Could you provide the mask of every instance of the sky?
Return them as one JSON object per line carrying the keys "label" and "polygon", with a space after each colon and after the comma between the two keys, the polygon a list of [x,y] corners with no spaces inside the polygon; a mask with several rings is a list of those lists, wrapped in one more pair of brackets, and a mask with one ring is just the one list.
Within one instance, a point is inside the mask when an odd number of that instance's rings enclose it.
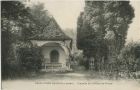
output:
{"label": "sky", "polygon": [[[64,30],[68,28],[72,29],[76,31],[77,23],[77,19],[81,11],[83,11],[84,7],[84,0],[33,0],[34,3],[43,2],[45,6],[45,10],[46,8],[53,16],[62,29]],[[133,23],[132,23],[129,25],[130,27],[128,31],[127,38],[127,42],[135,41],[139,41],[140,43],[140,24],[139,26],[140,22],[140,0],[136,0],[134,1],[134,0],[129,3],[133,6],[133,7],[135,11],[134,14],[135,12],[135,18],[133,18]]]}
{"label": "sky", "polygon": [[134,10],[135,16],[133,19],[133,22],[128,26],[131,28],[128,29],[127,38],[127,42],[133,41],[137,41],[140,42],[140,0],[138,1],[139,0],[130,2],[133,7],[135,11]]}

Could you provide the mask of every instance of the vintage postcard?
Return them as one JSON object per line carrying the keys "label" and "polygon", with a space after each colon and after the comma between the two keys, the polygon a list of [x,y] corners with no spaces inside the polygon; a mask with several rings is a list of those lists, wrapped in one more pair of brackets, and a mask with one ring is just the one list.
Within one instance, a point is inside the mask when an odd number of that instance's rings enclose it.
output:
{"label": "vintage postcard", "polygon": [[2,0],[1,3],[1,89],[4,90],[72,90],[140,90],[140,0],[123,0],[125,1],[117,0]]}

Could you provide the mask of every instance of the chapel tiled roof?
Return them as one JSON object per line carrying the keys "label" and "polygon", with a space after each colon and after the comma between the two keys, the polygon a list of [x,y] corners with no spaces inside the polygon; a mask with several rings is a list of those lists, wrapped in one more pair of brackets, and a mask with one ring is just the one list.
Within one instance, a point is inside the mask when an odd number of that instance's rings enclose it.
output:
{"label": "chapel tiled roof", "polygon": [[29,39],[31,40],[71,40],[71,38],[64,33],[61,29],[57,23],[54,19],[52,19],[49,24],[49,25],[45,27],[42,33],[37,34],[34,36]]}

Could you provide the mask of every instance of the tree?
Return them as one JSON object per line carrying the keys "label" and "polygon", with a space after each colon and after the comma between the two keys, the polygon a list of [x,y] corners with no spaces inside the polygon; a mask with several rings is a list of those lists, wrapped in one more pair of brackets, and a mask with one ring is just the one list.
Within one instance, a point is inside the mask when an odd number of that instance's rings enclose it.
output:
{"label": "tree", "polygon": [[[96,63],[95,65],[95,69],[98,70],[99,68],[99,66],[96,66],[104,59],[101,59],[106,57],[106,55],[105,54],[107,50],[102,50],[105,49],[106,49],[106,45],[104,43],[104,34],[105,34],[104,30],[104,26],[103,9],[103,4],[105,3],[98,1],[95,2],[91,1],[86,1],[85,4],[86,4],[85,7],[85,11],[81,13],[79,19],[78,17],[77,33],[77,45],[79,49],[83,49],[84,53],[84,55],[88,57],[90,59],[86,59],[89,60],[93,57],[95,58],[94,63]],[[88,62],[90,61],[86,61]]]}
{"label": "tree", "polygon": [[104,64],[101,62],[107,62],[104,58],[108,59],[109,62],[113,60],[113,57],[115,61],[116,59],[116,58],[125,43],[125,39],[127,34],[128,26],[132,21],[132,19],[134,16],[134,11],[130,4],[129,5],[129,1],[89,1],[85,1],[85,7],[84,12],[81,13],[78,19],[77,26],[77,44],[78,48],[83,50],[85,54],[85,56],[90,57],[94,57],[95,59],[95,68],[99,69],[101,65],[99,64]]}
{"label": "tree", "polygon": [[[39,51],[37,51],[37,48],[32,47],[32,43],[30,41],[30,37],[31,37],[39,33],[43,33],[44,30],[47,26],[47,28],[51,28],[53,27],[58,28],[54,19],[44,8],[43,4],[40,3],[31,7],[29,7],[25,6],[22,2],[16,1],[2,1],[1,6],[2,4],[2,15],[1,19],[2,25],[2,76],[10,76],[9,73],[12,76],[15,76],[15,74],[19,74],[19,72],[22,73],[21,70],[23,65],[22,61],[24,61],[23,58],[27,61],[26,65],[25,65],[27,69],[31,69],[36,66],[40,67],[40,63],[41,64]],[[26,50],[24,54],[24,50],[25,49],[30,49],[28,53],[28,55],[25,55],[26,52]],[[33,64],[33,67],[30,67],[31,64]],[[29,54],[32,53],[35,52],[37,52],[33,54]],[[24,55],[26,56],[22,57],[22,55]],[[22,51],[23,53],[21,53]],[[28,64],[29,62],[29,66]]]}
{"label": "tree", "polygon": [[[1,22],[2,38],[2,76],[6,76],[10,70],[8,69],[10,69],[8,64],[10,63],[7,61],[7,57],[8,59],[10,55],[10,51],[12,44],[12,43],[16,42],[22,39],[22,35],[21,34],[22,30],[24,30],[25,25],[28,20],[29,14],[30,16],[29,12],[29,8],[24,6],[25,5],[18,1],[2,1],[1,4]],[[11,57],[13,57],[12,55]]]}
{"label": "tree", "polygon": [[[31,11],[31,13],[30,11],[32,21],[30,22],[30,26],[27,30],[27,34],[30,30],[31,34],[26,37],[30,38],[32,36],[33,36],[39,33],[42,33],[47,26],[49,26],[50,22],[51,20],[52,22],[52,17],[47,10],[44,9],[44,4],[42,3],[37,3],[39,4],[34,4],[31,8],[30,6]],[[26,32],[25,34],[27,35]]]}
{"label": "tree", "polygon": [[[132,7],[129,3],[129,1],[118,1],[120,2],[116,1],[118,2],[105,2],[104,5],[104,18],[106,22],[107,23],[103,26],[105,26],[105,32],[106,30],[105,38],[104,36],[106,43],[107,41],[109,51],[108,58],[110,64],[109,65],[114,68],[111,69],[117,68],[117,62],[116,62],[118,55],[119,54],[121,49],[124,47],[125,41],[127,35],[127,31],[129,27],[129,25],[132,21],[132,19],[134,16],[134,11]],[[111,65],[110,61],[111,62],[115,64],[114,65],[113,67],[112,65],[114,64]]]}

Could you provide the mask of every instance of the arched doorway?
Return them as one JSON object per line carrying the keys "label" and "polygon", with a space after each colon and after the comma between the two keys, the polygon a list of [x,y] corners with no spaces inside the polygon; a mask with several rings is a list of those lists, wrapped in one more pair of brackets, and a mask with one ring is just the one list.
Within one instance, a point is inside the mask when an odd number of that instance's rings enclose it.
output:
{"label": "arched doorway", "polygon": [[59,52],[56,50],[52,50],[50,54],[51,63],[58,63],[59,57]]}

